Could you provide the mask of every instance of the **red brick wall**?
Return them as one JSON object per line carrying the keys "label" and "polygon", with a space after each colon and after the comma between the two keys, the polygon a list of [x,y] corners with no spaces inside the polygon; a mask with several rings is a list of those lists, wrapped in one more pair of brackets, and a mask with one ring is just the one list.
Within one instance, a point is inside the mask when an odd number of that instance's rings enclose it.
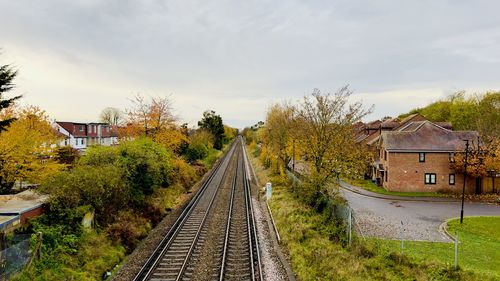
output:
{"label": "red brick wall", "polygon": [[[381,164],[382,162],[388,175],[388,180],[383,182],[383,187],[390,191],[429,192],[435,192],[445,190],[461,193],[463,186],[463,174],[455,174],[455,185],[449,185],[449,174],[455,173],[450,168],[448,153],[425,153],[425,162],[419,162],[419,153],[404,153],[392,152],[387,154],[387,160],[385,161],[382,154]],[[466,193],[472,193],[475,191],[475,179],[468,176],[467,180]],[[425,184],[425,173],[436,173],[436,184]]]}
{"label": "red brick wall", "polygon": [[21,224],[23,224],[25,223],[27,219],[39,216],[42,214],[43,214],[43,207],[38,207],[40,208],[36,208],[22,214],[21,215],[21,219],[20,217]]}

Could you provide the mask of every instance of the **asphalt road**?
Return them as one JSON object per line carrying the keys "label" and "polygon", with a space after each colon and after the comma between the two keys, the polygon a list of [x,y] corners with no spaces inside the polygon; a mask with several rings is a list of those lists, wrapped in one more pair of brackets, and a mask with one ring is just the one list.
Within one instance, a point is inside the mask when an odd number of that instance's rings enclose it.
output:
{"label": "asphalt road", "polygon": [[[461,202],[416,202],[391,200],[376,198],[358,194],[341,188],[342,195],[348,200],[351,207],[353,208],[358,229],[363,235],[368,236],[400,239],[401,235],[401,229],[404,228],[403,236],[405,240],[451,241],[439,228],[444,221],[450,218],[460,217]],[[466,203],[464,207],[464,216],[500,216],[500,205],[493,205],[477,203]]]}

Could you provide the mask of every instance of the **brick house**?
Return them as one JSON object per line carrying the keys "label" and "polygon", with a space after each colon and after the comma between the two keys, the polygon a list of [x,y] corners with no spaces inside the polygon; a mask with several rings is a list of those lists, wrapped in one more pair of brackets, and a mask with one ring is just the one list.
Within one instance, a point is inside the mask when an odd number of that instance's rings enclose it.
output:
{"label": "brick house", "polygon": [[[414,121],[398,127],[391,131],[383,131],[378,141],[378,161],[375,161],[373,175],[375,180],[386,189],[390,191],[423,192],[435,192],[440,191],[461,192],[463,184],[463,175],[455,173],[450,164],[454,159],[454,152],[465,150],[465,139],[474,140],[478,139],[478,133],[474,131],[452,131],[429,121]],[[474,193],[476,182],[475,178],[468,176],[466,183],[466,192]]]}
{"label": "brick house", "polygon": [[81,151],[85,151],[88,146],[97,144],[109,146],[110,145],[114,145],[118,143],[118,136],[116,128],[106,123],[86,123],[66,122],[56,121],[52,126],[65,138],[60,143],[61,146],[70,146]]}

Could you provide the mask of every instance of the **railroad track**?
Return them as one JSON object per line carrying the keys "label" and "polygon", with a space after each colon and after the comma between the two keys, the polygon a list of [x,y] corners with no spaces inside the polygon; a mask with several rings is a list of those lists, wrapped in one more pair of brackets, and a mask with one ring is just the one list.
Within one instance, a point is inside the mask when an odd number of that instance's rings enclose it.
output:
{"label": "railroad track", "polygon": [[[251,201],[251,192],[246,170],[241,137],[235,141],[226,155],[218,162],[201,187],[165,236],[137,275],[133,280],[192,280],[194,271],[199,263],[198,257],[207,240],[223,241],[223,246],[219,247],[212,270],[215,274],[205,277],[211,280],[262,280],[262,274],[257,234]],[[219,187],[223,184],[225,177],[231,177],[232,186],[230,199],[227,205],[229,210],[219,210],[212,208],[218,197],[223,198]],[[220,234],[225,235],[223,240],[219,237],[208,237],[214,233],[208,231],[210,218],[222,214],[227,217],[225,232],[222,228]],[[234,174],[229,172],[233,158],[236,158],[236,166]]]}
{"label": "railroad track", "polygon": [[219,280],[262,280],[262,271],[260,265],[260,255],[258,249],[258,242],[251,199],[251,193],[249,183],[247,179],[247,172],[242,150],[238,155],[235,180],[232,187],[230,204],[223,250],[223,254],[220,273]]}

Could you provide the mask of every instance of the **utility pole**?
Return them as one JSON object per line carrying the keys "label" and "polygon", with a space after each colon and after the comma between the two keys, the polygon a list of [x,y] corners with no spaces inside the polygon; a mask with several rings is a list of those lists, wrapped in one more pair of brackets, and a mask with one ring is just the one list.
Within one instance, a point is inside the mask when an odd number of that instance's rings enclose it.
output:
{"label": "utility pole", "polygon": [[466,183],[467,171],[468,152],[469,148],[469,140],[464,140],[466,143],[465,156],[463,180],[463,184],[462,201],[461,208],[460,221],[461,225],[463,223],[464,205],[464,200]]}

